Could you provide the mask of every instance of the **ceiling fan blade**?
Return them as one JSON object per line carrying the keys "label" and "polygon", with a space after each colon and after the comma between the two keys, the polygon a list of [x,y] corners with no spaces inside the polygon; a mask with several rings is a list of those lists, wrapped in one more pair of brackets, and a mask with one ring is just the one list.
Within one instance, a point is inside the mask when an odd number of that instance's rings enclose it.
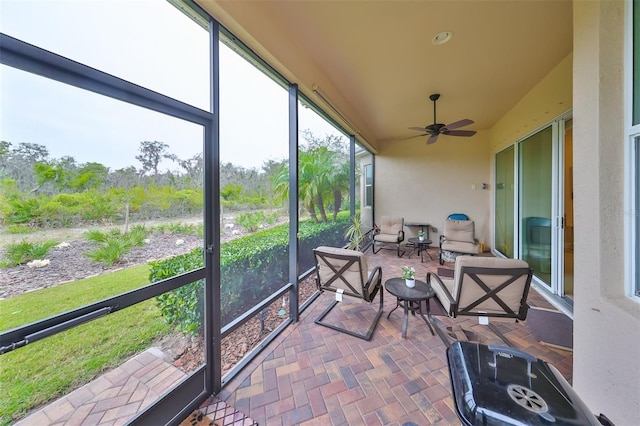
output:
{"label": "ceiling fan blade", "polygon": [[429,134],[425,133],[423,134],[410,136],[399,138],[393,139],[394,142],[404,141],[405,140],[412,139],[420,137],[426,136]]}
{"label": "ceiling fan blade", "polygon": [[432,135],[427,141],[426,144],[432,144],[436,142],[438,138],[438,137],[437,133],[436,135]]}
{"label": "ceiling fan blade", "polygon": [[410,131],[411,130],[423,131],[424,132],[426,128],[424,127],[409,127]]}
{"label": "ceiling fan blade", "polygon": [[468,137],[472,136],[476,134],[476,131],[468,130],[453,130],[451,131],[446,131],[441,134],[444,134],[450,136],[459,136]]}
{"label": "ceiling fan blade", "polygon": [[453,123],[446,125],[444,129],[442,130],[451,130],[466,126],[474,123],[475,122],[469,119],[464,119]]}

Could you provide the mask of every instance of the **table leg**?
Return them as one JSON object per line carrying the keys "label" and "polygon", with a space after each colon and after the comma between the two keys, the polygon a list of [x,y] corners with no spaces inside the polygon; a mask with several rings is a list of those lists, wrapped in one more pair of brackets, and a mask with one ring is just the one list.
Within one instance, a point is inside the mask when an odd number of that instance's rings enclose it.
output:
{"label": "table leg", "polygon": [[388,314],[387,318],[388,320],[392,312],[396,309],[397,309],[400,304],[400,300],[398,297],[396,300],[396,307],[393,308]]}
{"label": "table leg", "polygon": [[407,331],[408,325],[408,303],[410,303],[406,300],[404,300],[404,318],[402,330],[402,338],[406,338]]}

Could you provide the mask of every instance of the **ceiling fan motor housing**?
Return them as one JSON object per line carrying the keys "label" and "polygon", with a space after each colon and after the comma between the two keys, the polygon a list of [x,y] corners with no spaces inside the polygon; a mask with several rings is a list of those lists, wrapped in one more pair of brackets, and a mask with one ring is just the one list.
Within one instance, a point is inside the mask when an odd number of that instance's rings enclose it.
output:
{"label": "ceiling fan motor housing", "polygon": [[430,136],[426,143],[431,144],[437,141],[439,135],[441,134],[455,136],[462,136],[466,137],[474,135],[477,132],[469,130],[458,130],[459,127],[463,127],[473,123],[473,120],[465,119],[448,124],[437,123],[436,112],[436,102],[441,95],[436,93],[429,96],[430,100],[433,101],[433,124],[427,125],[423,128],[417,127],[410,127],[409,129],[414,130],[423,131]]}

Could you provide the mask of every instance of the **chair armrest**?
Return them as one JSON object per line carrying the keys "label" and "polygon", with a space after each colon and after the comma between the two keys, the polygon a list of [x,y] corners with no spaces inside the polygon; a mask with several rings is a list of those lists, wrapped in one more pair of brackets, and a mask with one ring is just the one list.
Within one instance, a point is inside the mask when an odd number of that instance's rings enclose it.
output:
{"label": "chair armrest", "polygon": [[374,298],[377,292],[381,288],[382,284],[382,271],[381,266],[376,266],[370,273],[365,286],[367,289],[370,288],[370,284],[375,280],[376,281],[374,287],[373,291],[369,295],[370,302]]}
{"label": "chair armrest", "polygon": [[[441,279],[437,274],[432,272],[428,272],[426,277],[426,281],[428,285],[434,286],[435,283],[439,288],[443,290],[449,301],[451,305],[451,309],[454,310],[457,305],[457,303],[452,296],[447,288],[444,284]],[[431,280],[432,276],[434,279],[433,283]]]}
{"label": "chair armrest", "polygon": [[402,230],[398,232],[398,241],[400,242],[404,240],[405,236],[404,231]]}

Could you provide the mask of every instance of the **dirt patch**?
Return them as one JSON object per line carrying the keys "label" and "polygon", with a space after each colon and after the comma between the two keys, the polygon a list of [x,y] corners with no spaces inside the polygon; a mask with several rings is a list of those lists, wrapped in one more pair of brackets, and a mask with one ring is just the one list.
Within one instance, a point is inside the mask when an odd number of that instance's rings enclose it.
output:
{"label": "dirt patch", "polygon": [[[223,376],[242,360],[246,355],[257,346],[274,330],[289,318],[289,307],[288,298],[284,297],[284,305],[282,300],[278,300],[264,310],[262,315],[258,314],[221,341],[221,350],[222,356],[221,363]],[[192,337],[176,332],[162,338],[156,344],[174,365],[187,373],[193,371],[204,363],[205,351],[202,337]],[[301,304],[309,298],[316,290],[314,276],[310,276],[299,284],[299,299]]]}
{"label": "dirt patch", "polygon": [[[135,248],[114,265],[109,266],[90,260],[85,254],[97,247],[95,243],[83,240],[65,241],[68,246],[52,248],[47,256],[50,262],[48,266],[37,268],[32,268],[26,265],[0,269],[0,299],[12,297],[27,292],[55,286],[69,282],[150,262],[150,261],[163,259],[188,252],[197,247],[203,247],[202,238],[192,235],[175,235],[167,233],[154,233],[148,236],[148,241],[143,247]],[[0,257],[4,256],[4,250],[0,250]]]}

